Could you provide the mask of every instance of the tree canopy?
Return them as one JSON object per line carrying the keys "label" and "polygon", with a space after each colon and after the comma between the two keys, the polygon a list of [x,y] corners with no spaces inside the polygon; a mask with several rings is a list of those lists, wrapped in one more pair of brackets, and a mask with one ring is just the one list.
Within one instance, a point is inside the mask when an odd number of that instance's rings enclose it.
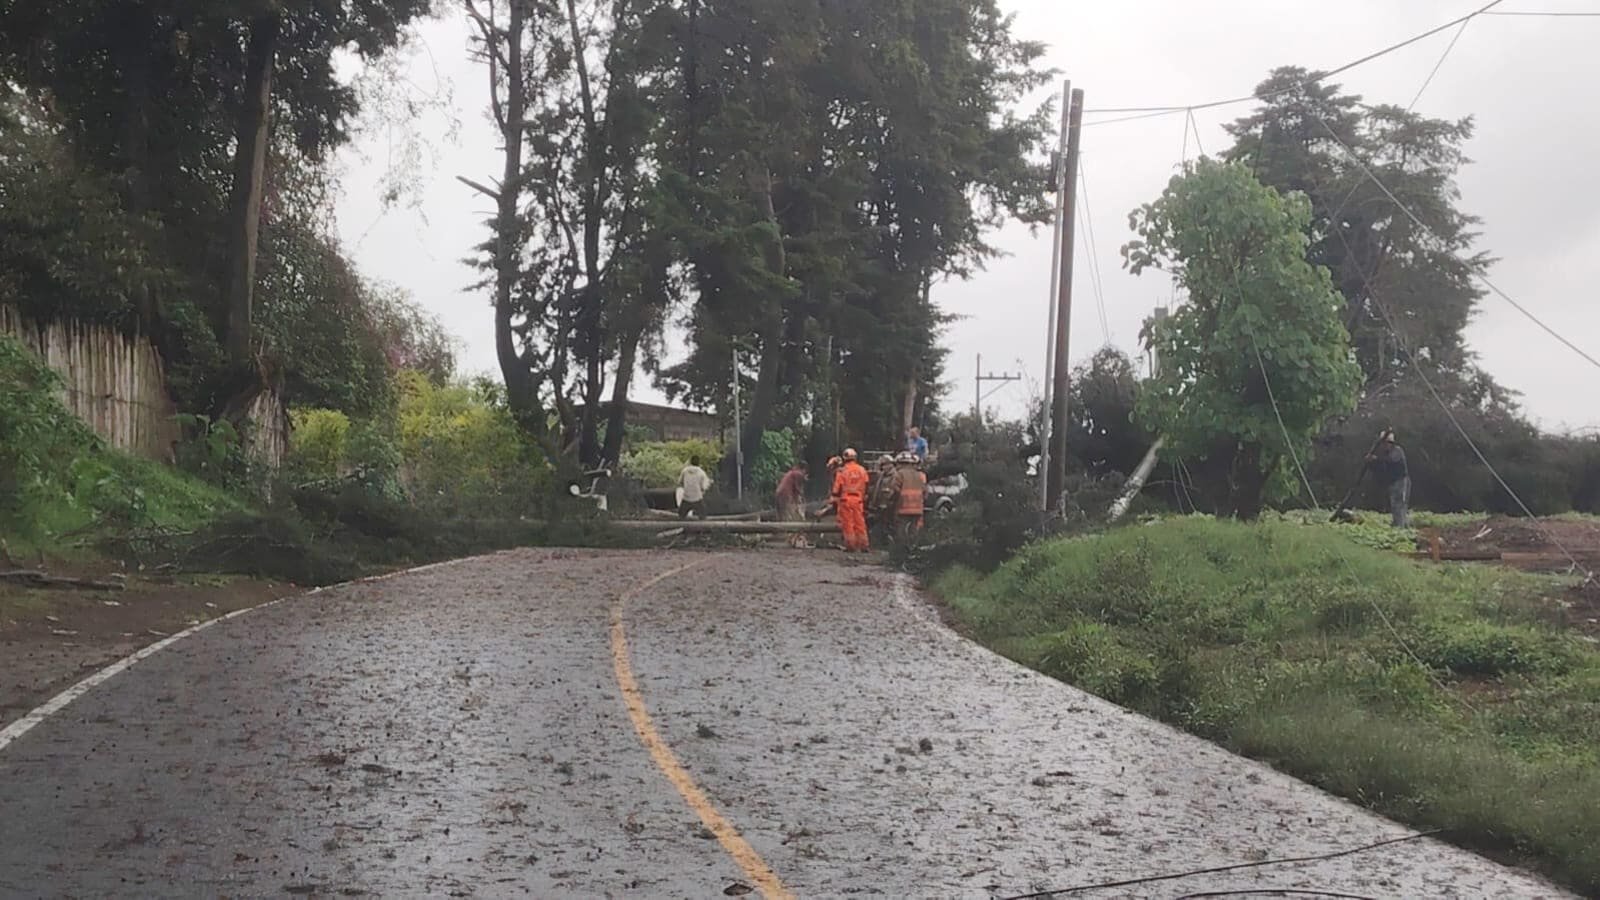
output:
{"label": "tree canopy", "polygon": [[[1016,39],[992,0],[843,4],[811,0],[592,0],[522,6],[486,1],[467,5],[481,35],[479,53],[496,85],[495,117],[509,122],[513,106],[531,129],[502,128],[508,165],[495,186],[480,185],[501,203],[482,259],[512,340],[501,344],[502,367],[531,382],[519,394],[533,424],[559,419],[582,459],[613,458],[624,429],[614,418],[601,433],[593,412],[609,384],[612,410],[620,409],[636,364],[650,372],[671,397],[728,411],[736,369],[745,397],[744,445],[756,447],[764,430],[808,425],[812,440],[885,442],[931,408],[943,365],[938,338],[945,319],[928,298],[935,279],[966,276],[992,254],[983,233],[1007,218],[1043,219],[1045,111],[1018,117],[1014,106],[1047,76],[1035,67],[1042,47]],[[684,359],[663,370],[659,340],[674,325],[685,332]],[[839,391],[845,380],[871,389]]]}
{"label": "tree canopy", "polygon": [[1269,477],[1306,454],[1329,418],[1353,410],[1361,380],[1340,315],[1343,304],[1326,270],[1307,260],[1312,206],[1303,194],[1282,195],[1261,183],[1242,165],[1204,159],[1186,166],[1156,201],[1134,212],[1130,222],[1139,238],[1123,249],[1128,266],[1135,274],[1152,267],[1169,271],[1188,295],[1188,301],[1147,328],[1147,340],[1161,360],[1160,370],[1139,395],[1137,408],[1141,422],[1167,438],[1171,454],[1211,459],[1226,464],[1228,487],[1223,513],[1251,519],[1260,514]]}

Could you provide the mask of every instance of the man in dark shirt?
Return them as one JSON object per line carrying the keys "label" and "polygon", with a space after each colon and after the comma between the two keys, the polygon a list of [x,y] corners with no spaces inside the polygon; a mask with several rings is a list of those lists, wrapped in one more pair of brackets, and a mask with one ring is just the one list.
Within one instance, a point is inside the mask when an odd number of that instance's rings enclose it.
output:
{"label": "man in dark shirt", "polygon": [[1387,430],[1380,435],[1378,447],[1366,458],[1377,476],[1386,486],[1393,528],[1409,528],[1409,504],[1410,482],[1405,453],[1396,440],[1393,430]]}

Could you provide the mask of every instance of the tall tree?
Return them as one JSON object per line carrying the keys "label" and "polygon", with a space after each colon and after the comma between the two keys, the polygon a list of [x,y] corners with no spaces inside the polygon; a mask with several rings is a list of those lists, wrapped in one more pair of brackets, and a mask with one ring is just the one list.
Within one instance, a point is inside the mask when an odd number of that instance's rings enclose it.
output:
{"label": "tall tree", "polygon": [[[698,61],[681,106],[685,145],[723,151],[699,156],[682,175],[697,293],[688,361],[665,374],[668,387],[705,402],[727,397],[729,359],[736,343],[749,348],[757,362],[743,444],[751,447],[778,416],[816,415],[818,397],[837,397],[847,439],[889,441],[938,384],[942,354],[936,343],[944,318],[930,303],[929,286],[942,275],[964,275],[990,252],[981,239],[983,230],[1014,214],[1035,221],[1042,216],[1043,168],[1028,159],[1044,145],[1045,117],[1012,115],[1012,106],[1046,76],[1033,67],[1041,48],[1012,38],[1009,21],[987,0],[857,4],[756,0],[708,0],[696,4],[686,58]],[[835,392],[835,377],[864,388]]]}
{"label": "tall tree", "polygon": [[1353,410],[1361,376],[1340,317],[1344,305],[1326,270],[1307,260],[1311,205],[1303,194],[1280,195],[1240,165],[1202,159],[1174,178],[1158,200],[1135,211],[1131,220],[1138,238],[1123,249],[1128,266],[1136,274],[1150,267],[1168,270],[1188,295],[1188,302],[1149,326],[1146,338],[1162,360],[1161,370],[1139,395],[1136,408],[1141,423],[1167,438],[1169,452],[1179,457],[1206,457],[1226,470],[1229,490],[1219,514],[1248,519],[1259,517],[1269,476],[1286,470],[1292,458],[1305,459],[1316,436],[1330,418]]}
{"label": "tall tree", "polygon": [[[549,4],[515,0],[468,6],[479,29],[479,54],[489,65],[496,88],[493,109],[505,150],[505,169],[498,185],[478,188],[498,201],[490,242],[499,352],[513,407],[525,410],[535,428],[544,428],[552,411],[572,452],[587,464],[620,454],[627,396],[641,347],[658,328],[674,293],[665,237],[656,226],[655,159],[662,152],[658,130],[661,91],[671,90],[675,52],[662,0],[560,0]],[[601,415],[608,383],[611,389],[611,416]]]}
{"label": "tall tree", "polygon": [[[7,3],[0,25],[0,77],[23,87],[52,113],[82,166],[118,178],[126,210],[157,222],[170,259],[191,281],[182,291],[202,296],[217,339],[228,345],[237,363],[249,355],[251,308],[263,186],[269,175],[273,130],[281,127],[311,165],[346,138],[345,124],[355,109],[355,90],[335,76],[334,55],[347,47],[368,58],[386,52],[400,40],[406,25],[428,11],[430,0],[65,0],[51,4]],[[141,324],[159,337],[167,331],[166,298],[153,294],[138,297]],[[168,341],[168,349],[181,358],[185,341]]]}
{"label": "tall tree", "polygon": [[[1249,166],[1261,181],[1280,190],[1305,192],[1311,203],[1309,259],[1329,269],[1345,301],[1344,320],[1369,383],[1393,381],[1413,364],[1391,333],[1372,296],[1377,289],[1402,338],[1433,371],[1468,378],[1471,360],[1462,335],[1482,294],[1471,272],[1490,260],[1473,249],[1479,219],[1460,211],[1455,176],[1466,160],[1461,146],[1473,135],[1471,118],[1453,121],[1428,118],[1394,105],[1371,105],[1297,66],[1277,69],[1256,88],[1262,106],[1227,127],[1235,142],[1224,158]],[[1419,227],[1367,174],[1368,169],[1427,226]]]}

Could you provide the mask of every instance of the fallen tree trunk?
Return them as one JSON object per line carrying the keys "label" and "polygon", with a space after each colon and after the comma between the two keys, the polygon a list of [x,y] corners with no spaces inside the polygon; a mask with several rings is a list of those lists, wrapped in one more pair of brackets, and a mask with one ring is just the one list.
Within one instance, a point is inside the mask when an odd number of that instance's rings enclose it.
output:
{"label": "fallen tree trunk", "polygon": [[110,580],[57,576],[53,576],[38,570],[10,570],[0,572],[0,581],[17,584],[27,587],[59,589],[76,589],[106,591],[121,591],[126,589],[125,581],[114,576]]}
{"label": "fallen tree trunk", "polygon": [[825,534],[839,533],[840,529],[835,522],[765,522],[717,521],[690,519],[672,521],[618,520],[611,523],[614,527],[635,530],[680,530],[686,534],[792,534],[796,533]]}
{"label": "fallen tree trunk", "polygon": [[[704,517],[698,521],[754,522],[776,517],[776,512],[771,510],[762,511],[747,513]],[[678,513],[674,511],[646,509],[645,514],[658,519],[678,521]]]}

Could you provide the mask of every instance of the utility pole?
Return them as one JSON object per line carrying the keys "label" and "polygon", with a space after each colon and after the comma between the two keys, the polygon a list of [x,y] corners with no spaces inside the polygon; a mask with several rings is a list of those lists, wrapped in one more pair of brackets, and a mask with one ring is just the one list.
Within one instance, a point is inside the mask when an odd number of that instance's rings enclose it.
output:
{"label": "utility pole", "polygon": [[1069,347],[1074,255],[1076,186],[1084,92],[1079,88],[1070,92],[1068,133],[1061,192],[1063,213],[1061,223],[1060,257],[1053,366],[1053,384],[1054,402],[1050,440],[1052,449],[1050,465],[1046,472],[1047,509],[1059,501],[1063,493],[1066,472],[1069,399]]}
{"label": "utility pole", "polygon": [[732,358],[734,421],[736,468],[736,499],[742,500],[742,489],[744,465],[744,457],[742,445],[742,419],[740,402],[740,375],[738,361],[738,348],[736,343],[732,351]]}
{"label": "utility pole", "polygon": [[997,391],[1007,383],[1016,382],[1022,379],[1021,374],[1002,373],[997,375],[992,373],[985,375],[982,368],[981,359],[981,354],[978,354],[976,361],[974,417],[979,425],[983,425],[983,417],[981,404],[987,395],[983,391],[984,382],[997,382],[1001,383],[993,390]]}
{"label": "utility pole", "polygon": [[1059,145],[1053,160],[1053,189],[1056,199],[1048,307],[1049,312],[1046,337],[1045,369],[1042,420],[1039,424],[1040,434],[1039,492],[1040,508],[1047,511],[1051,506],[1050,491],[1048,486],[1051,454],[1051,423],[1053,411],[1053,388],[1054,344],[1056,328],[1059,267],[1064,213],[1063,170],[1067,148],[1071,102],[1071,81],[1066,79],[1063,83]]}

